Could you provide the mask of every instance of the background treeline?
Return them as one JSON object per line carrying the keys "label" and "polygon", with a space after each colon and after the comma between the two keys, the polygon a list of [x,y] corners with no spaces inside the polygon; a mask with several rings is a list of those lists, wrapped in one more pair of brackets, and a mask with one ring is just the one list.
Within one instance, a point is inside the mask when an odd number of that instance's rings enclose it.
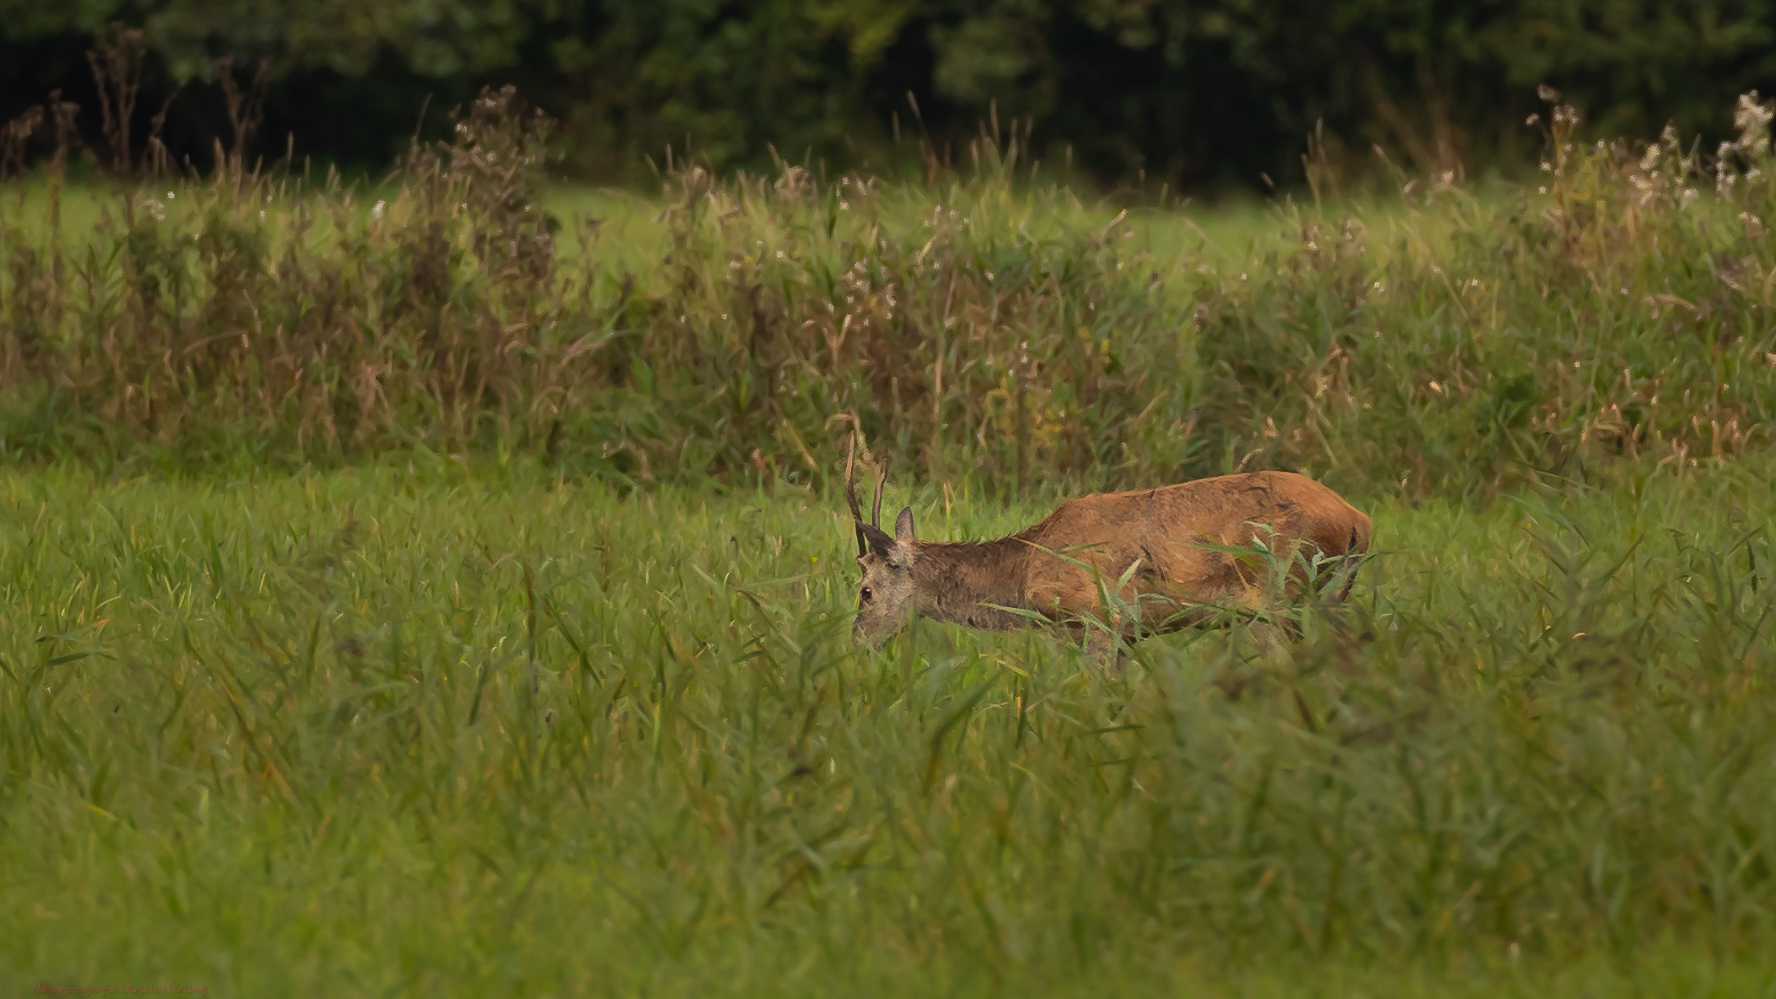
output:
{"label": "background treeline", "polygon": [[631,180],[647,170],[641,156],[689,146],[717,168],[770,166],[773,147],[787,159],[882,170],[891,163],[895,130],[956,150],[988,113],[1031,122],[1039,154],[1103,180],[1200,187],[1299,180],[1302,139],[1320,120],[1353,165],[1377,142],[1419,172],[1525,161],[1537,138],[1522,126],[1540,82],[1556,86],[1606,134],[1653,135],[1668,119],[1711,142],[1729,132],[1733,96],[1769,84],[1776,65],[1776,11],[1763,0],[1335,0],[1325,3],[1206,0],[660,0],[102,0],[0,0],[0,115],[9,120],[56,88],[90,111],[100,104],[85,62],[95,31],[116,21],[142,28],[149,51],[132,134],[146,136],[151,116],[166,108],[163,136],[172,157],[206,169],[215,139],[230,140],[225,98],[212,84],[217,58],[232,57],[238,70],[271,60],[259,153],[280,154],[292,133],[300,151],[354,167],[381,167],[403,150],[425,105],[429,132],[442,134],[448,108],[464,104],[485,84],[511,83],[558,119],[567,169],[592,179]]}

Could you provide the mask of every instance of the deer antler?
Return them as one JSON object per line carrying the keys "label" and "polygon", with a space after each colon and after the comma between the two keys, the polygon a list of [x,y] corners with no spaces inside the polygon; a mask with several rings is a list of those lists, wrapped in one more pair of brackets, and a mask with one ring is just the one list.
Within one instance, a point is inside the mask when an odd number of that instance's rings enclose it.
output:
{"label": "deer antler", "polygon": [[868,544],[864,530],[860,504],[856,493],[854,476],[856,452],[856,436],[854,431],[848,451],[846,471],[846,499],[854,521],[860,558],[868,553]]}
{"label": "deer antler", "polygon": [[871,524],[880,529],[880,512],[883,500],[885,480],[888,472],[889,461],[884,458],[879,467],[879,473],[873,502]]}

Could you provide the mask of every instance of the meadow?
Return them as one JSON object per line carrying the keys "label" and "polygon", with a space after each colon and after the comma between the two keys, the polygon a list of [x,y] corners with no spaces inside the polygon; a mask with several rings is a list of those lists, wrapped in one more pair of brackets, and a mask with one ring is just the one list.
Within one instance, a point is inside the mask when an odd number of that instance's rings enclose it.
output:
{"label": "meadow", "polygon": [[[1776,995],[1776,655],[1772,288],[1768,112],[1747,102],[1740,141],[1704,158],[1672,136],[1640,144],[1581,141],[1568,109],[1552,109],[1544,184],[1467,188],[1447,178],[1399,178],[1382,194],[1335,198],[1325,177],[1299,199],[1215,209],[1049,186],[1010,137],[983,134],[971,164],[905,185],[784,165],[774,178],[725,178],[673,163],[659,198],[548,187],[541,124],[490,94],[449,146],[421,148],[379,187],[284,168],[74,185],[54,170],[0,187],[0,674],[0,981],[21,986],[198,986],[220,995],[689,994]],[[1114,672],[1052,634],[973,634],[927,622],[873,655],[849,645],[856,573],[837,476],[854,434],[892,467],[890,503],[912,503],[929,538],[993,537],[1033,521],[1065,494],[1261,467],[1298,468],[1330,483],[1374,517],[1377,548],[1344,607],[1301,609],[1298,645],[1257,654],[1238,625],[1140,642]]]}
{"label": "meadow", "polygon": [[[1768,994],[1776,788],[1769,583],[1776,512],[1768,463],[1628,479],[1613,491],[1526,497],[1476,513],[1445,503],[1374,505],[1380,549],[1350,605],[1282,661],[1255,660],[1214,631],[1141,643],[1120,677],[1049,635],[982,636],[928,623],[878,656],[848,647],[854,581],[842,506],[795,490],[708,497],[669,489],[631,497],[534,473],[481,474],[440,462],[214,483],[97,479],[88,471],[10,472],[0,483],[6,786],[0,965],[15,983],[207,985],[216,994],[859,994],[1142,991],[1233,994]],[[993,535],[1041,509],[945,497],[941,482],[909,496],[935,536]]]}

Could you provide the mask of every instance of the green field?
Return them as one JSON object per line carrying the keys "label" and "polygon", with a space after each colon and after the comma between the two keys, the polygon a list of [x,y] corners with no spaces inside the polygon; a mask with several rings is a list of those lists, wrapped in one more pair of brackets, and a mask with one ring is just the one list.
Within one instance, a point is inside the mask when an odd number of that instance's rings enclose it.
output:
{"label": "green field", "polygon": [[[1153,991],[1181,994],[1769,994],[1776,801],[1771,467],[1751,463],[1462,509],[1374,504],[1378,550],[1348,610],[1283,659],[1246,660],[1222,632],[1149,641],[1119,678],[1048,635],[981,636],[927,623],[881,655],[847,647],[854,571],[840,505],[804,491],[616,496],[602,486],[443,462],[239,481],[100,480],[80,471],[13,472],[0,479],[0,665],[4,665],[0,974],[18,984],[191,983],[224,995],[858,994]],[[1041,513],[1040,502],[1006,508],[936,484],[909,496],[933,537],[992,535]]]}
{"label": "green field", "polygon": [[[536,140],[501,107],[477,106],[456,145],[422,151],[379,187],[287,172],[73,186],[50,174],[0,188],[0,983],[203,987],[218,995],[1655,995],[1776,996],[1776,326],[1776,165],[1759,118],[1718,163],[1661,144],[1592,144],[1556,129],[1545,184],[1519,190],[1402,182],[1398,196],[1216,207],[1081,195],[1043,182],[1011,149],[981,146],[976,167],[908,185],[806,174],[726,178],[675,168],[657,197],[548,187]],[[1374,517],[1376,551],[1342,609],[1300,608],[1301,642],[1260,654],[1239,625],[1145,641],[1117,672],[1052,634],[977,635],[926,622],[874,655],[849,645],[857,575],[838,473],[855,435],[893,467],[891,503],[912,502],[925,538],[993,537],[1032,522],[1065,495],[1257,468],[1299,469],[1327,482]]]}

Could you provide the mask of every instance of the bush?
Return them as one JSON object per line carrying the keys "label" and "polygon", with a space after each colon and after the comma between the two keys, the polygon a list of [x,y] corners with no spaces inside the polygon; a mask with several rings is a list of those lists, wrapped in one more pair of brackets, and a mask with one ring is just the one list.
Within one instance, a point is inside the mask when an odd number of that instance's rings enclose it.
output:
{"label": "bush", "polygon": [[1504,195],[1461,188],[1450,174],[1407,184],[1404,205],[1350,204],[1348,215],[1286,203],[1272,216],[1285,236],[1231,256],[1201,246],[1170,256],[1154,248],[1174,213],[1105,214],[1023,172],[1020,141],[976,140],[971,169],[904,186],[853,173],[831,181],[782,163],[774,176],[719,179],[697,164],[672,165],[654,226],[659,263],[634,268],[589,217],[563,225],[544,205],[540,176],[547,122],[520,111],[510,90],[483,94],[446,145],[417,147],[376,200],[333,178],[316,188],[293,175],[232,170],[209,181],[134,187],[77,247],[18,202],[4,222],[6,446],[16,456],[82,455],[206,467],[243,455],[286,463],[344,461],[397,449],[541,455],[568,470],[631,483],[770,477],[803,483],[833,468],[852,430],[930,477],[972,471],[1017,492],[1036,480],[1085,486],[1141,484],[1254,467],[1296,467],[1372,493],[1477,495],[1545,476],[1589,477],[1619,457],[1683,464],[1767,447],[1776,351],[1765,317],[1775,264],[1763,224],[1773,197],[1765,109],[1750,95],[1741,102],[1742,137],[1706,159],[1668,135],[1652,146],[1578,141],[1576,111],[1554,107],[1544,186]]}

